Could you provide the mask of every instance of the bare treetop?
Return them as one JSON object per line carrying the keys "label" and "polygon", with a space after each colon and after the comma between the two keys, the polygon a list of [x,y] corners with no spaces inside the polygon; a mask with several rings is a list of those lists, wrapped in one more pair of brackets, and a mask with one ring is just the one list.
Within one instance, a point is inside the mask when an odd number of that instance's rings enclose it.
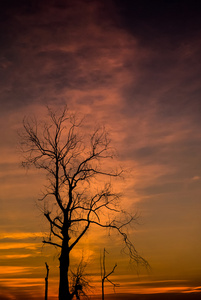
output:
{"label": "bare treetop", "polygon": [[[114,151],[112,147],[107,133],[104,128],[98,128],[90,135],[84,135],[80,133],[81,126],[81,122],[65,108],[60,115],[48,108],[49,122],[44,122],[42,125],[37,123],[36,119],[24,119],[24,134],[22,141],[25,159],[22,165],[27,166],[33,165],[37,168],[45,171],[47,176],[48,183],[42,199],[46,201],[44,207],[44,214],[50,225],[50,234],[48,239],[44,239],[43,242],[61,248],[60,265],[60,281],[61,293],[68,281],[64,280],[68,272],[69,262],[69,255],[72,250],[92,225],[117,231],[123,239],[124,244],[129,251],[130,258],[136,262],[146,265],[148,264],[138,253],[124,231],[124,227],[131,223],[135,220],[135,216],[130,215],[121,209],[119,201],[120,195],[112,190],[111,177],[119,177],[123,171],[116,171],[109,167],[109,162],[114,156]],[[51,206],[52,200],[56,205]],[[64,299],[61,295],[60,299]]]}

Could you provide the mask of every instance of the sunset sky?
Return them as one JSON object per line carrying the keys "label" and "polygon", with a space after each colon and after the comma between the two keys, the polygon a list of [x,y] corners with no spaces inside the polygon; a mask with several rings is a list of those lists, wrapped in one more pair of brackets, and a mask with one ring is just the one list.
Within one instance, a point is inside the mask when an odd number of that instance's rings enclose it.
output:
{"label": "sunset sky", "polygon": [[[56,249],[42,245],[42,239],[48,230],[37,200],[40,196],[45,180],[44,174],[33,169],[25,170],[21,166],[22,155],[19,148],[19,134],[24,116],[35,115],[39,120],[46,116],[46,104],[60,110],[66,103],[70,110],[84,116],[89,130],[103,123],[110,134],[113,145],[118,153],[117,163],[127,170],[124,181],[121,186],[123,206],[139,215],[138,223],[129,229],[131,238],[138,251],[149,263],[151,267],[150,271],[130,265],[128,257],[122,254],[122,246],[117,236],[108,236],[106,232],[95,229],[83,239],[72,257],[73,265],[84,254],[88,261],[87,272],[94,287],[90,293],[100,294],[100,273],[99,260],[101,252],[105,246],[108,252],[106,258],[109,271],[117,261],[117,266],[112,280],[121,285],[116,289],[117,293],[144,294],[178,292],[183,294],[201,292],[201,16],[201,2],[194,0],[146,0],[1,0],[0,5],[0,99],[1,103],[0,160],[0,300],[44,299],[45,261],[50,267],[49,300],[57,299],[58,287],[58,253]],[[108,285],[105,292],[112,293],[113,289]]]}

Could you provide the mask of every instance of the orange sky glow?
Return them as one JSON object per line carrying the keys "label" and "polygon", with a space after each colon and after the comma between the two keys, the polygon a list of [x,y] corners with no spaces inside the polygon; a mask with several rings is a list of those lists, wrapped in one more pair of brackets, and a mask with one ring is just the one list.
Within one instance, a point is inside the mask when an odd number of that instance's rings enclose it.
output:
{"label": "orange sky glow", "polygon": [[[88,292],[94,300],[101,299],[100,255],[105,247],[108,253],[106,257],[108,271],[117,263],[117,267],[111,278],[114,282],[120,284],[115,290],[116,299],[132,299],[132,294],[142,295],[161,294],[182,294],[185,298],[201,294],[201,112],[201,22],[200,18],[201,6],[197,1],[157,1],[84,0],[18,1],[10,0],[1,4],[0,18],[2,27],[0,57],[1,82],[0,87],[1,114],[0,123],[0,263],[0,300],[44,299],[45,277],[46,273],[45,262],[49,264],[49,300],[58,299],[59,251],[53,247],[42,245],[42,238],[48,234],[49,227],[40,208],[42,204],[38,202],[46,181],[44,173],[31,168],[27,170],[21,167],[22,156],[19,145],[22,126],[24,116],[35,116],[40,120],[46,118],[48,105],[60,111],[66,104],[71,111],[84,118],[86,133],[103,124],[109,132],[112,142],[118,154],[115,164],[127,170],[123,182],[113,181],[114,189],[122,193],[122,204],[127,210],[136,212],[139,217],[135,225],[129,228],[129,235],[139,253],[149,262],[152,269],[148,270],[131,264],[127,255],[122,252],[122,240],[116,235],[109,235],[107,231],[95,227],[80,241],[71,257],[72,269],[76,267],[82,254],[88,262],[86,271],[92,287]],[[106,288],[107,300],[115,299],[113,288],[108,282]]]}

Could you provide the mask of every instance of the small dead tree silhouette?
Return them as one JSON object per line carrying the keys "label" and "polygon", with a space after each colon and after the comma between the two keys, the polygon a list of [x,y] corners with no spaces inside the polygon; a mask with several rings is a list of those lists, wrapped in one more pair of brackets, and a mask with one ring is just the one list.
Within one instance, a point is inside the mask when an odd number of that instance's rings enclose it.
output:
{"label": "small dead tree silhouette", "polygon": [[[111,177],[119,177],[122,172],[110,170],[108,161],[114,157],[114,152],[110,144],[110,140],[107,133],[104,128],[100,128],[85,136],[80,134],[81,124],[79,120],[65,108],[59,114],[48,108],[49,121],[38,124],[36,119],[24,119],[24,131],[21,137],[21,141],[24,157],[23,166],[27,167],[32,166],[46,173],[47,177],[47,182],[42,200],[44,201],[43,213],[50,226],[50,232],[49,237],[44,239],[43,243],[55,246],[56,248],[60,249],[59,261],[60,265],[59,300],[71,300],[74,296],[70,290],[69,274],[70,262],[70,254],[85,234],[93,226],[117,231],[122,238],[131,260],[146,266],[148,265],[147,261],[140,256],[124,230],[125,227],[135,221],[135,216],[127,213],[121,209],[120,200],[120,194],[113,192],[111,181]],[[100,186],[101,178],[104,179],[105,185]],[[93,188],[96,184],[97,188]]]}
{"label": "small dead tree silhouette", "polygon": [[45,300],[49,299],[48,298],[48,281],[49,271],[49,267],[47,263],[45,262],[46,267],[46,271],[45,284]]}
{"label": "small dead tree silhouette", "polygon": [[110,284],[112,284],[115,291],[115,287],[119,286],[119,284],[116,284],[109,279],[109,276],[113,274],[115,270],[115,269],[117,266],[117,264],[115,264],[112,270],[108,273],[106,271],[106,265],[105,258],[105,254],[108,253],[104,247],[103,253],[103,257],[100,258],[101,271],[101,275],[102,291],[102,300],[104,300],[104,284],[106,279]]}
{"label": "small dead tree silhouette", "polygon": [[84,262],[83,257],[82,257],[81,261],[78,266],[75,272],[71,270],[71,291],[72,295],[76,297],[78,300],[82,298],[82,299],[84,298],[88,299],[87,292],[87,291],[91,289],[92,287],[89,282],[88,275],[85,271],[87,264],[87,262]]}

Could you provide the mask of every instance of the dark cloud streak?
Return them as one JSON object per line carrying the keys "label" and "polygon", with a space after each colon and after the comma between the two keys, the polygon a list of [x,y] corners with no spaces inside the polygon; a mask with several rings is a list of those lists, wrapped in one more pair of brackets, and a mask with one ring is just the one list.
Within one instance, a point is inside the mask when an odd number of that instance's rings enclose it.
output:
{"label": "dark cloud streak", "polygon": [[147,0],[133,0],[135,1],[126,0],[123,2],[120,0],[115,0],[118,12],[121,17],[119,20],[119,26],[123,26],[133,34],[138,37],[139,41],[144,45],[153,47],[164,43],[171,48],[179,45],[183,41],[190,38],[190,39],[200,35],[201,27],[200,13],[201,9],[200,2],[195,0],[192,1],[188,0],[179,0],[167,1],[155,0],[151,1]]}

